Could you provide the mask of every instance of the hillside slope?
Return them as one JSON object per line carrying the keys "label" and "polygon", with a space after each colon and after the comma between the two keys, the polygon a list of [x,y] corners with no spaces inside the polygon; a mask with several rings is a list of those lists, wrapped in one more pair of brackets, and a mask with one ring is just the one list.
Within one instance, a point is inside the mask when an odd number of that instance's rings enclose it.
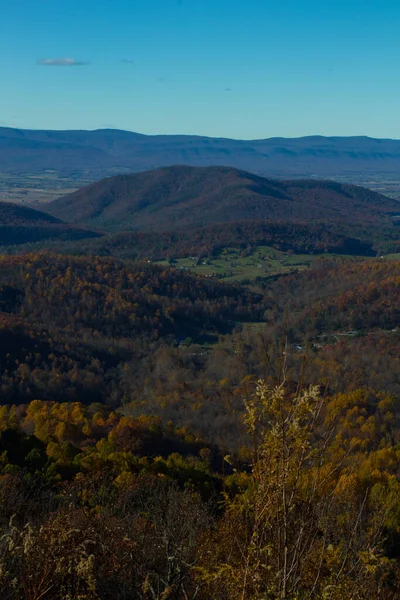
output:
{"label": "hillside slope", "polygon": [[391,223],[390,213],[399,212],[399,203],[384,196],[363,188],[326,181],[307,180],[283,181],[270,180],[238,170],[224,167],[203,168],[176,166],[133,175],[117,176],[103,180],[57,200],[48,205],[47,210],[55,216],[71,223],[78,223],[111,231],[168,229],[201,226],[213,223],[261,219],[294,222],[302,221],[341,222],[364,224],[372,223]]}
{"label": "hillside slope", "polygon": [[71,226],[52,216],[36,210],[27,207],[9,203],[0,202],[0,246],[5,245],[14,245],[41,241],[51,239],[65,241],[79,240],[94,237],[98,237],[98,234]]}
{"label": "hillside slope", "polygon": [[53,169],[67,175],[85,172],[95,178],[127,170],[135,172],[176,164],[204,166],[224,165],[247,170],[264,176],[295,177],[321,176],[325,177],[342,174],[350,174],[357,179],[357,174],[376,173],[398,173],[400,164],[400,140],[374,139],[366,137],[332,137],[314,136],[299,138],[275,138],[256,140],[238,140],[185,135],[160,135],[150,136],[119,130],[73,131],[41,131],[0,128],[0,171],[9,173],[38,172]]}
{"label": "hillside slope", "polygon": [[0,256],[0,386],[2,390],[2,402],[19,403],[37,398],[51,400],[107,401],[124,374],[116,368],[136,364],[148,353],[152,354],[159,345],[177,344],[188,337],[200,341],[231,332],[238,322],[262,320],[265,310],[262,294],[256,294],[245,288],[209,280],[178,271],[144,263],[125,263],[107,258],[58,256],[46,253],[35,253],[17,257]]}

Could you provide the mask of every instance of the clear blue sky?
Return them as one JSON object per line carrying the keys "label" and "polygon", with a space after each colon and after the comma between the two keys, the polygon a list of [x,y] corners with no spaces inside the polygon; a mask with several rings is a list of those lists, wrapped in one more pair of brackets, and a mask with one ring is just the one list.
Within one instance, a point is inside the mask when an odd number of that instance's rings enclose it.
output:
{"label": "clear blue sky", "polygon": [[[70,129],[120,128],[146,133],[183,133],[240,138],[313,135],[363,135],[400,138],[400,0],[5,0],[0,0],[0,125],[33,128]],[[88,64],[75,65],[63,64],[74,61]]]}

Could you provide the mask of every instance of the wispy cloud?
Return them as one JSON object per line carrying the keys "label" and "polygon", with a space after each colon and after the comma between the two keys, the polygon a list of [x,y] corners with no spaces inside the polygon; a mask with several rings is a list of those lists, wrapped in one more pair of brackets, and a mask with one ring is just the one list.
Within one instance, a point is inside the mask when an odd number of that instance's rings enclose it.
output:
{"label": "wispy cloud", "polygon": [[90,64],[85,61],[78,60],[74,58],[41,58],[37,60],[37,65],[42,66],[56,66],[63,67],[82,66]]}
{"label": "wispy cloud", "polygon": [[129,65],[133,65],[134,63],[135,62],[131,59],[128,59],[124,58],[123,60],[122,58],[120,62],[123,64]]}

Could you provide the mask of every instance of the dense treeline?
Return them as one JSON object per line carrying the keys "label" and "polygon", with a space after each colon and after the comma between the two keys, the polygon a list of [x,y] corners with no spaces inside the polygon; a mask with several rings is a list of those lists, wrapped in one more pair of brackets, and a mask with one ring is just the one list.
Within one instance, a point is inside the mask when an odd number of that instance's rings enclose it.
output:
{"label": "dense treeline", "polygon": [[373,255],[374,251],[370,243],[340,233],[333,228],[323,225],[296,224],[281,222],[255,221],[243,221],[245,222],[226,223],[190,230],[151,233],[133,232],[110,235],[95,240],[59,246],[60,251],[113,256],[120,258],[129,258],[159,260],[167,258],[214,256],[226,248],[239,248],[243,250],[263,245],[282,251],[291,251],[295,253],[316,253],[331,252],[361,255]]}
{"label": "dense treeline", "polygon": [[5,252],[12,251],[18,251],[33,244],[42,248],[53,243],[59,244],[63,242],[69,243],[72,240],[76,241],[91,238],[95,238],[100,237],[96,233],[62,224],[51,224],[8,225],[4,226],[0,225],[0,245]]}
{"label": "dense treeline", "polygon": [[144,259],[159,260],[191,256],[202,257],[214,257],[227,248],[237,248],[243,250],[253,249],[259,246],[268,246],[280,251],[304,254],[319,254],[328,252],[342,254],[366,256],[374,256],[377,250],[396,251],[398,244],[395,231],[381,229],[373,236],[359,228],[331,226],[321,224],[276,222],[270,221],[241,221],[230,223],[222,223],[200,228],[165,232],[129,232],[105,235],[93,234],[92,239],[82,229],[82,239],[61,237],[61,231],[50,240],[47,234],[40,244],[40,237],[31,239],[8,232],[6,237],[0,237],[0,248],[3,254],[17,254],[53,248],[53,251],[65,254],[112,256],[116,258],[140,260]]}
{"label": "dense treeline", "polygon": [[64,257],[44,253],[15,259],[3,257],[0,264],[0,284],[4,284],[3,296],[12,293],[18,295],[19,301],[15,302],[13,312],[31,320],[39,321],[53,327],[86,328],[105,336],[131,338],[144,332],[156,338],[160,335],[183,333],[208,321],[211,326],[224,330],[230,321],[262,318],[263,314],[262,296],[253,293],[245,288],[209,281],[171,270],[143,263],[129,265],[109,259]]}
{"label": "dense treeline", "polygon": [[382,259],[368,262],[352,261],[326,261],[322,259],[317,267],[299,275],[281,278],[268,288],[267,294],[278,302],[280,312],[290,309],[287,325],[294,332],[301,332],[302,336],[314,337],[325,332],[348,329],[360,332],[378,328],[387,330],[394,328],[398,325],[400,317],[400,262]]}

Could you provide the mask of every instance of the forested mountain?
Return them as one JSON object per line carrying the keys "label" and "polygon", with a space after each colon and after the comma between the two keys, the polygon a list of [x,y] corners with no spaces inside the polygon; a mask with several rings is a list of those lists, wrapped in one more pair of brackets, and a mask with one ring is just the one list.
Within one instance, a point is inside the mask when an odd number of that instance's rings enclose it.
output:
{"label": "forested mountain", "polygon": [[96,233],[68,225],[56,218],[44,213],[31,208],[10,203],[0,202],[0,245],[7,245],[22,244],[50,240],[66,241],[97,237]]}
{"label": "forested mountain", "polygon": [[398,214],[398,202],[364,188],[326,181],[274,181],[233,169],[220,167],[200,168],[176,166],[138,174],[113,177],[88,186],[70,195],[56,200],[46,207],[50,213],[68,222],[115,231],[131,229],[142,230],[154,230],[201,226],[212,223],[262,219],[292,222],[307,221],[360,224],[392,224],[391,215]]}
{"label": "forested mountain", "polygon": [[276,138],[246,141],[195,136],[165,135],[148,136],[125,131],[113,130],[81,131],[41,131],[5,128],[0,128],[0,171],[12,173],[40,173],[51,168],[65,175],[74,175],[84,172],[95,178],[118,172],[137,172],[177,164],[200,166],[210,166],[223,165],[242,169],[264,176],[295,177],[351,175],[356,179],[360,174],[377,173],[382,175],[398,173],[400,162],[400,140],[374,139],[366,137],[328,137],[316,136],[292,139]]}

